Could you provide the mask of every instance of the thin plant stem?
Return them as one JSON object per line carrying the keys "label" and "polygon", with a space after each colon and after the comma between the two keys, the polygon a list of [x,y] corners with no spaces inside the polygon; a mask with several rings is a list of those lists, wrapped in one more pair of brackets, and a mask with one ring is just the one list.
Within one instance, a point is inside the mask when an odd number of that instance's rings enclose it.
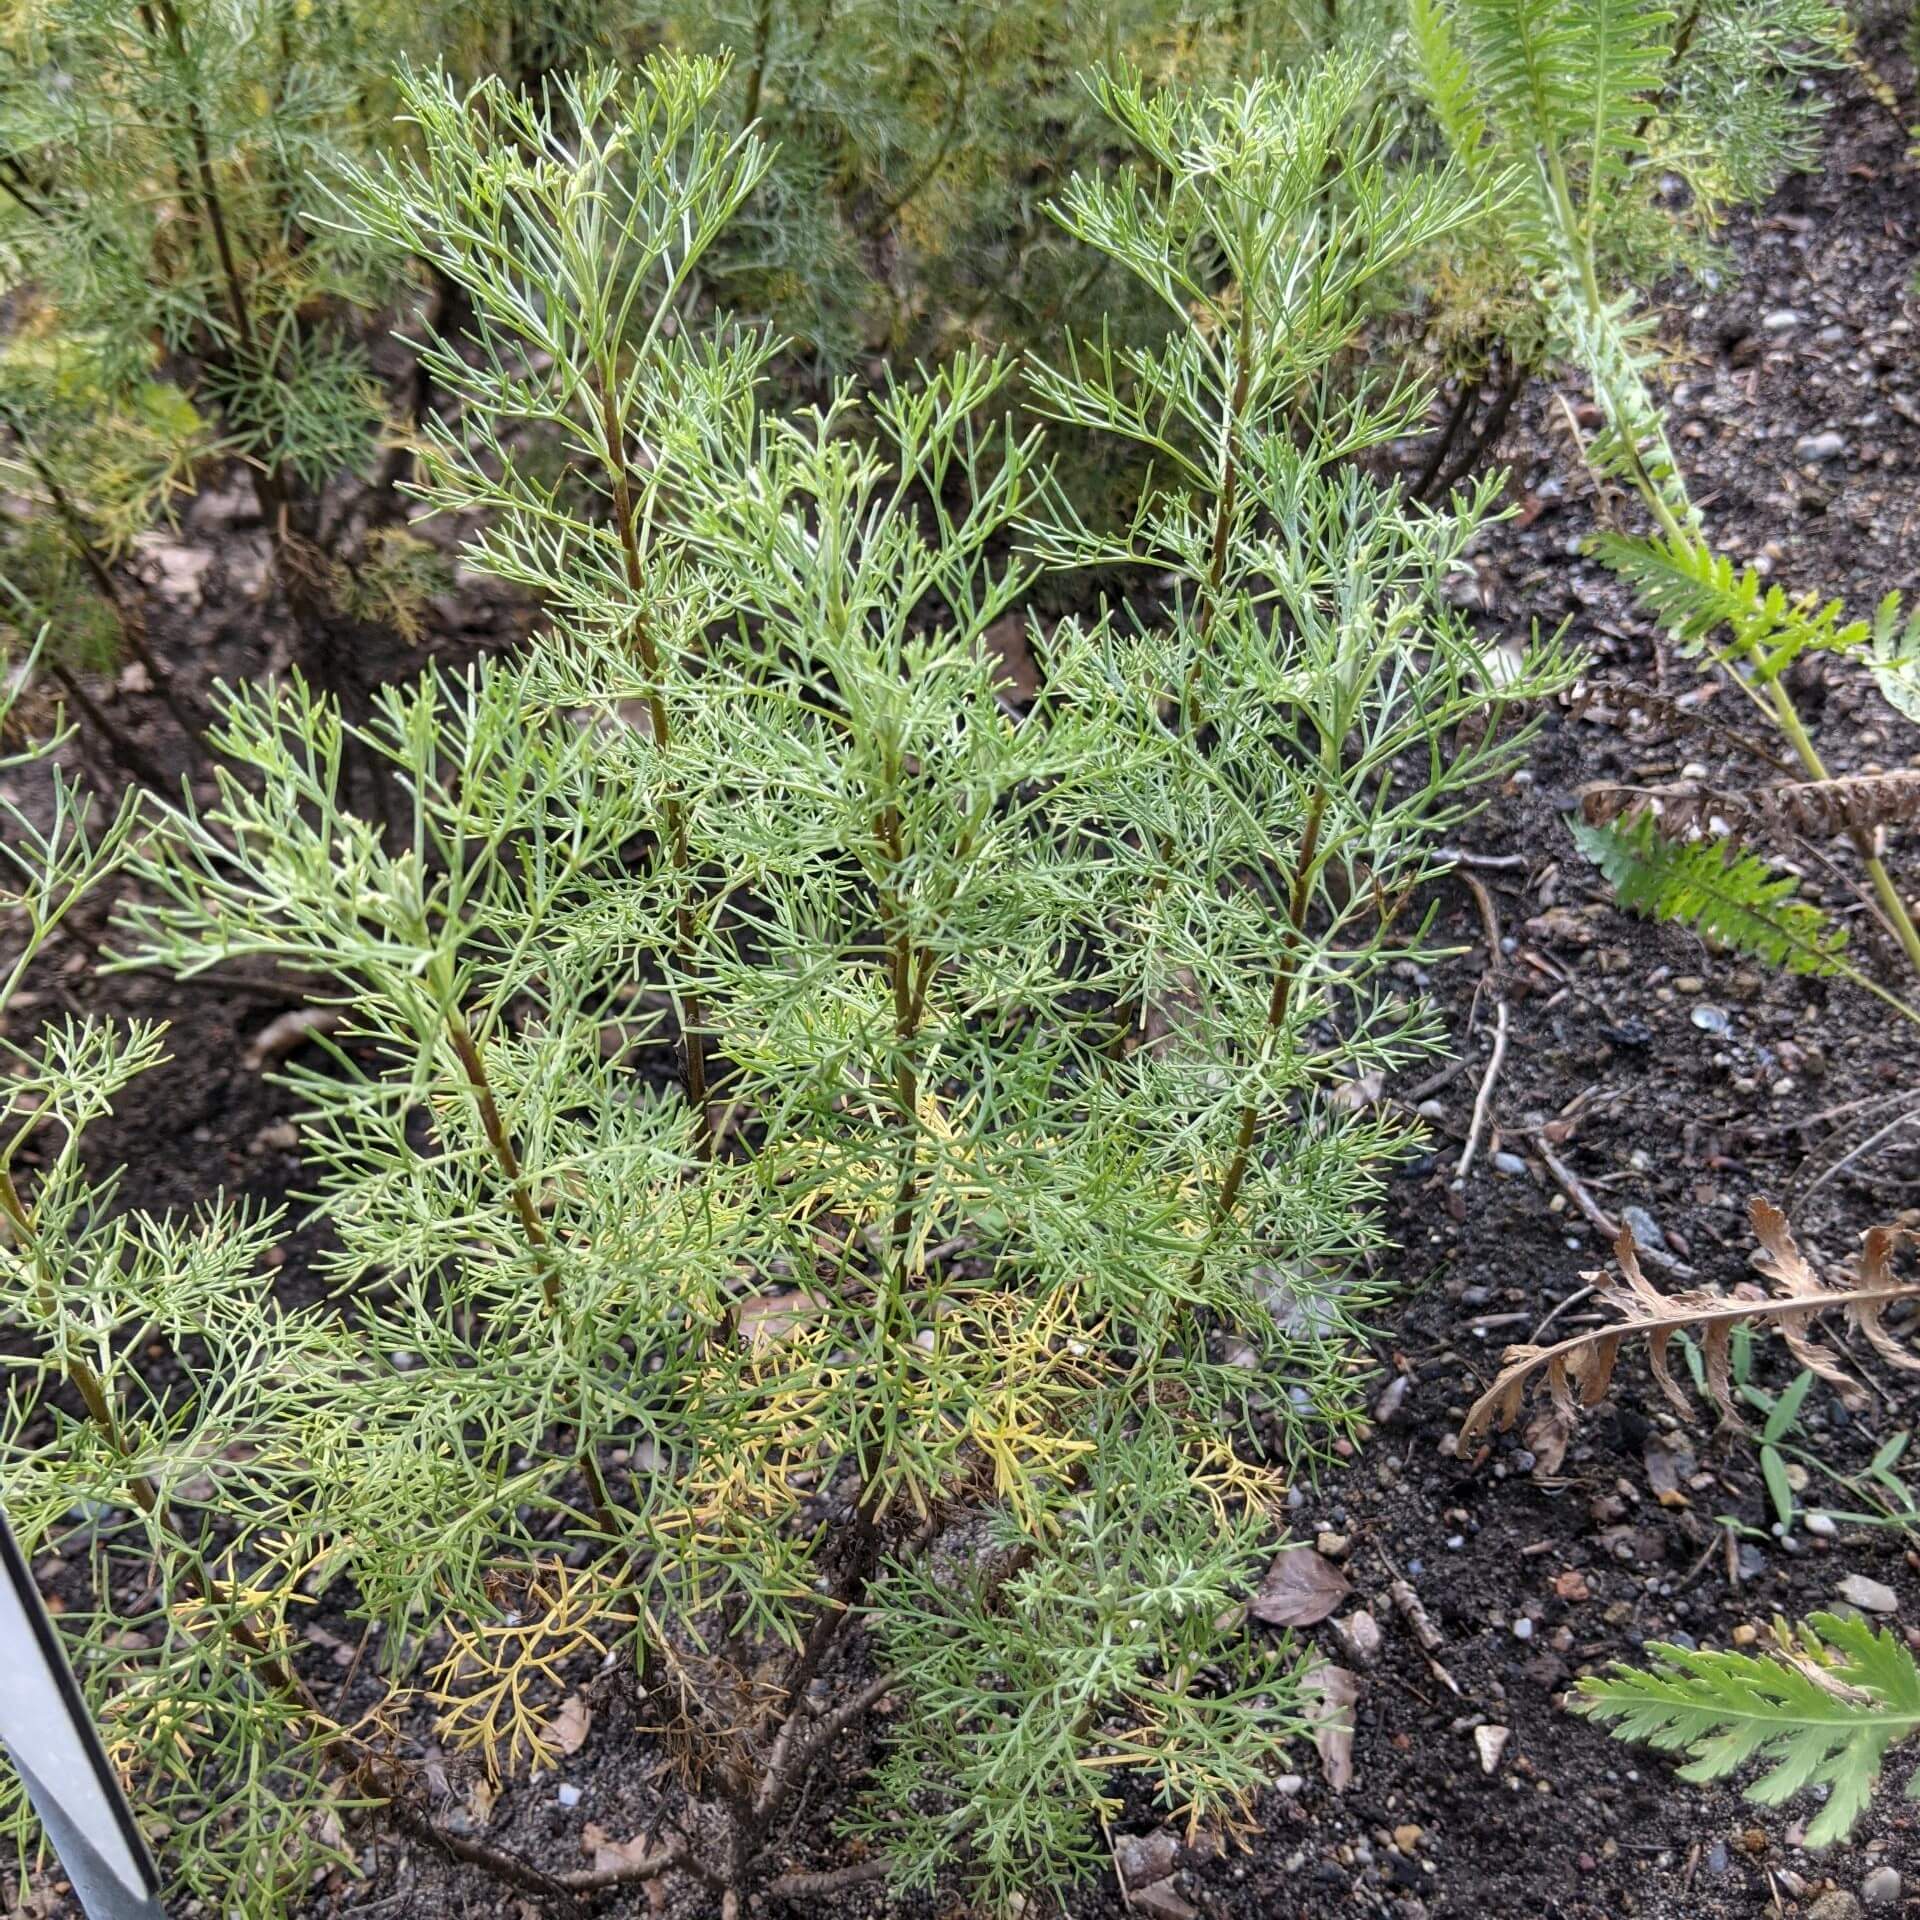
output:
{"label": "thin plant stem", "polygon": [[[1886,866],[1874,850],[1870,833],[1861,829],[1850,834],[1881,907],[1912,969],[1920,975],[1920,936],[1907,905]],[[1818,782],[1831,778],[1787,690],[1776,675],[1767,685],[1772,714],[1806,771]]]}
{"label": "thin plant stem", "polygon": [[[1262,1047],[1270,1046],[1286,1024],[1298,973],[1327,803],[1325,785],[1316,787],[1295,861],[1287,905],[1287,926],[1271,986]],[[1254,1096],[1243,1102],[1236,1131],[1234,1151],[1215,1198],[1207,1238],[1195,1263],[1196,1279],[1203,1271],[1215,1237],[1233,1213],[1259,1141],[1260,1102]]]}
{"label": "thin plant stem", "polygon": [[123,639],[147,673],[157,693],[192,740],[198,742],[193,723],[177,697],[172,675],[151,650],[138,610],[127,604],[86,519],[25,430],[25,424],[11,410],[0,406],[0,417],[13,433],[24,458],[45,491],[72,548],[99,592],[112,608]]}
{"label": "thin plant stem", "polygon": [[[644,609],[645,573],[626,449],[626,429],[617,405],[613,369],[601,369],[598,395],[600,436],[611,485],[626,582],[634,603],[633,641],[648,680],[645,700],[655,746],[664,754],[672,747],[673,730],[662,687],[663,658]],[[710,1158],[716,1146],[711,1114],[701,994],[685,981],[676,991],[686,1096],[693,1115],[701,1158]],[[685,979],[691,978],[696,946],[695,912],[685,893],[694,882],[685,807],[678,794],[669,794],[664,811],[669,856],[682,885],[674,910],[676,961]]]}
{"label": "thin plant stem", "polygon": [[1462,374],[1454,402],[1441,429],[1434,437],[1428,456],[1410,490],[1410,498],[1425,501],[1433,490],[1471,411],[1487,370],[1484,365],[1471,374]]}
{"label": "thin plant stem", "polygon": [[[482,1056],[465,1019],[455,1010],[446,1015],[447,1036],[461,1065],[494,1158],[507,1181],[515,1213],[539,1269],[545,1311],[558,1320],[565,1316],[559,1274],[553,1259],[551,1241],[532,1199],[522,1164],[502,1118]],[[611,1500],[599,1463],[583,1422],[579,1432],[578,1464],[587,1480],[596,1523],[611,1536],[616,1530]]]}
{"label": "thin plant stem", "polygon": [[743,130],[752,128],[760,114],[771,40],[774,14],[774,0],[759,0],[755,10],[751,62],[748,69],[742,117]]}
{"label": "thin plant stem", "polygon": [[[1870,832],[1858,830],[1849,833],[1883,914],[1913,971],[1920,976],[1920,934],[1905,900],[1874,846]],[[1777,674],[1766,680],[1764,700],[1756,693],[1752,681],[1734,669],[1736,679],[1778,727],[1811,779],[1825,783],[1832,778],[1791,696]],[[1690,544],[1689,532],[1637,459],[1632,470],[1637,488],[1665,535],[1677,544]]]}

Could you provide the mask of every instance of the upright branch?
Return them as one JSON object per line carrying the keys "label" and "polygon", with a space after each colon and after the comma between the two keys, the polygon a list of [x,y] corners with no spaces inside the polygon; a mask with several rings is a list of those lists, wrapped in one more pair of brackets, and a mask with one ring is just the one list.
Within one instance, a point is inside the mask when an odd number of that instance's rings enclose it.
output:
{"label": "upright branch", "polygon": [[[750,392],[766,350],[754,341],[729,354],[689,340],[676,318],[699,263],[764,171],[767,157],[753,134],[723,135],[712,114],[724,69],[710,61],[660,58],[629,79],[604,68],[567,76],[537,102],[492,79],[461,92],[443,75],[402,75],[403,102],[420,133],[420,155],[348,171],[334,214],[342,225],[415,252],[465,297],[482,352],[477,366],[459,343],[433,332],[423,353],[437,383],[464,403],[457,430],[431,421],[421,494],[432,505],[491,517],[472,549],[483,566],[546,595],[560,614],[603,629],[630,649],[660,773],[658,838],[673,884],[671,965],[686,1093],[703,1156],[714,1148],[704,1006],[699,985],[700,881],[673,689],[679,662],[655,630],[660,608],[694,598],[670,537],[643,537],[672,498],[678,460],[705,458],[712,421]],[[520,427],[529,419],[599,477],[613,536],[572,514],[533,471]],[[503,369],[532,359],[545,371],[506,380]]]}
{"label": "upright branch", "polygon": [[[456,1009],[447,1015],[448,1037],[463,1071],[490,1148],[509,1186],[513,1208],[530,1249],[538,1256],[545,1256],[550,1242],[531,1198],[519,1157],[505,1128],[481,1054],[463,1017]],[[550,1262],[542,1258],[542,1294],[549,1312],[559,1311],[558,1277]]]}
{"label": "upright branch", "polygon": [[[1333,58],[1307,82],[1259,82],[1214,101],[1155,99],[1130,76],[1102,78],[1097,91],[1141,155],[1145,182],[1077,180],[1058,212],[1065,226],[1156,294],[1170,317],[1168,340],[1151,353],[1089,342],[1063,366],[1035,370],[1041,406],[1060,420],[1129,445],[1164,478],[1121,541],[1058,514],[1034,531],[1040,551],[1066,562],[1162,566],[1188,590],[1175,618],[1139,650],[1182,711],[1162,780],[1139,799],[1131,844],[1144,871],[1113,936],[1139,970],[1119,1000],[1129,1022],[1158,1009],[1163,1027],[1115,1071],[1180,1073],[1218,1048],[1214,1142],[1195,1183],[1206,1196],[1186,1281],[1198,1296],[1235,1283],[1219,1251],[1243,1216],[1267,1217],[1302,1141],[1326,1125],[1323,1078],[1301,1036],[1306,988],[1339,998],[1352,1043],[1390,1057],[1409,1041],[1368,992],[1393,914],[1421,879],[1431,838],[1513,746],[1431,748],[1489,690],[1467,657],[1470,638],[1432,589],[1493,500],[1485,487],[1433,514],[1362,477],[1350,462],[1405,432],[1426,406],[1418,384],[1346,390],[1339,373],[1377,287],[1415,254],[1479,218],[1482,205],[1459,174],[1410,171],[1390,160],[1391,122],[1376,106],[1367,62]],[[1197,889],[1247,902],[1251,875],[1261,922],[1232,967],[1195,950],[1184,924]],[[1528,661],[1515,700],[1556,682],[1566,666],[1549,647]],[[1438,671],[1412,684],[1399,665],[1401,645],[1431,650]],[[1395,753],[1418,740],[1429,769],[1424,781],[1393,771]],[[1264,1249],[1289,1273],[1305,1268],[1287,1249]],[[1288,1142],[1269,1121],[1289,1112]]]}
{"label": "upright branch", "polygon": [[[633,605],[630,633],[646,679],[645,701],[652,737],[663,756],[673,752],[673,735],[663,687],[664,661],[653,631],[633,480],[629,464],[628,436],[617,398],[624,385],[610,366],[601,368],[596,395],[604,461],[609,480],[624,574]],[[712,1153],[715,1139],[700,994],[693,984],[697,933],[691,851],[684,798],[671,789],[664,800],[664,820],[670,860],[680,883],[674,906],[674,946],[685,1088],[703,1156]]]}
{"label": "upright branch", "polygon": [[[1262,1051],[1277,1041],[1286,1029],[1307,937],[1307,927],[1326,809],[1327,789],[1316,785],[1308,809],[1287,894],[1282,943],[1274,964],[1261,1043]],[[1232,1152],[1213,1201],[1209,1239],[1232,1217],[1259,1140],[1261,1101],[1257,1092],[1246,1099],[1240,1108]]]}
{"label": "upright branch", "polygon": [[[259,364],[259,344],[214,165],[212,144],[197,82],[197,73],[177,0],[141,0],[140,13],[149,35],[162,40],[170,60],[190,150],[193,181],[200,217],[215,253],[237,350],[251,366]],[[273,476],[267,474],[267,485],[273,487]]]}

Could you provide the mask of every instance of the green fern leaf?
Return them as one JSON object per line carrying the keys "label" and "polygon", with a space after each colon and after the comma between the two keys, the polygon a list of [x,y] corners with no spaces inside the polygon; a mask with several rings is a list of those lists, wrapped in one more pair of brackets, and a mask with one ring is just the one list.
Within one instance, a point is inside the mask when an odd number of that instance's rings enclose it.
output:
{"label": "green fern leaf", "polygon": [[1872,629],[1868,662],[1883,698],[1905,717],[1920,723],[1920,607],[1902,615],[1901,597],[1897,591],[1888,593],[1877,607]]}
{"label": "green fern leaf", "polygon": [[1497,172],[1504,156],[1499,153],[1476,87],[1473,65],[1452,26],[1444,0],[1410,0],[1409,33],[1418,56],[1417,67],[1433,116],[1459,160],[1482,182]]}
{"label": "green fern leaf", "polygon": [[1677,21],[1673,10],[1644,0],[1585,0],[1573,9],[1589,39],[1588,70],[1594,83],[1583,107],[1582,143],[1587,196],[1590,202],[1605,206],[1612,195],[1624,189],[1633,167],[1644,150],[1649,107],[1661,91],[1667,79]]}
{"label": "green fern leaf", "polygon": [[[1846,1837],[1865,1808],[1888,1750],[1920,1731],[1920,1666],[1893,1634],[1858,1619],[1817,1613],[1798,1631],[1776,1624],[1782,1651],[1763,1657],[1650,1644],[1656,1665],[1649,1673],[1626,1668],[1581,1680],[1577,1710],[1609,1724],[1614,1736],[1692,1755],[1680,1776],[1691,1781],[1717,1780],[1754,1761],[1769,1769],[1745,1789],[1747,1799],[1777,1807],[1808,1788],[1825,1787],[1828,1800],[1807,1830],[1807,1845],[1818,1847]],[[1908,1797],[1920,1798],[1919,1772],[1907,1784]]]}
{"label": "green fern leaf", "polygon": [[1683,540],[1600,535],[1592,545],[1599,559],[1631,584],[1643,605],[1665,623],[1681,646],[1700,649],[1724,629],[1728,636],[1712,649],[1721,662],[1745,666],[1753,680],[1772,681],[1805,651],[1855,651],[1867,645],[1876,630],[1864,621],[1846,621],[1842,603],[1790,599],[1778,585],[1768,585],[1751,565],[1736,572],[1730,556],[1714,553],[1697,534]]}
{"label": "green fern leaf", "polygon": [[1795,897],[1797,881],[1773,872],[1758,856],[1730,850],[1712,840],[1678,842],[1664,839],[1650,814],[1626,824],[1594,825],[1575,819],[1568,822],[1577,845],[1612,884],[1621,905],[1645,917],[1689,926],[1737,951],[1798,974],[1831,975],[1849,971],[1841,956],[1848,935],[1819,908]]}

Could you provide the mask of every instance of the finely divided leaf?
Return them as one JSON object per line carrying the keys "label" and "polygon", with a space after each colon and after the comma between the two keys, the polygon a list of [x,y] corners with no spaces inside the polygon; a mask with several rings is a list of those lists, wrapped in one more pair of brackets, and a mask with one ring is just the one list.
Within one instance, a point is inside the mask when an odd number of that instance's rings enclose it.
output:
{"label": "finely divided leaf", "polygon": [[[1609,1724],[1616,1736],[1691,1755],[1680,1776],[1691,1781],[1712,1781],[1756,1761],[1767,1769],[1744,1792],[1755,1803],[1777,1807],[1810,1787],[1826,1787],[1829,1796],[1807,1831],[1807,1845],[1818,1847],[1847,1837],[1866,1805],[1888,1750],[1920,1731],[1920,1666],[1892,1633],[1855,1618],[1818,1613],[1798,1631],[1776,1623],[1780,1652],[1763,1657],[1650,1644],[1656,1666],[1648,1673],[1617,1667],[1612,1675],[1582,1679],[1577,1709]],[[1910,1797],[1920,1788],[1918,1775],[1907,1787]]]}
{"label": "finely divided leaf", "polygon": [[1775,873],[1757,856],[1731,850],[1714,841],[1674,842],[1663,838],[1652,816],[1643,813],[1621,825],[1595,825],[1576,819],[1568,822],[1576,844],[1613,885],[1621,905],[1648,918],[1687,925],[1737,951],[1800,974],[1831,975],[1849,971],[1842,955],[1848,935],[1821,909],[1796,897],[1797,881]]}

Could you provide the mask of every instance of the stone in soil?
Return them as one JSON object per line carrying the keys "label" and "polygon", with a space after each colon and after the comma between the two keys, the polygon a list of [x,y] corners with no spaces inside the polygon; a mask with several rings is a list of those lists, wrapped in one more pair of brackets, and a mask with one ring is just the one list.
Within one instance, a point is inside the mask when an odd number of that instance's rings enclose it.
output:
{"label": "stone in soil", "polygon": [[1840,1581],[1838,1591],[1843,1599],[1864,1611],[1890,1615],[1898,1610],[1899,1602],[1894,1592],[1884,1584],[1865,1575],[1853,1574]]}
{"label": "stone in soil", "polygon": [[1122,1880],[1131,1889],[1141,1888],[1170,1877],[1177,1857],[1178,1843],[1176,1836],[1165,1828],[1144,1835],[1124,1833],[1117,1836],[1114,1845],[1115,1860]]}
{"label": "stone in soil", "polygon": [[1882,1865],[1870,1872],[1862,1882],[1861,1899],[1869,1910],[1895,1907],[1900,1900],[1902,1889],[1902,1875],[1890,1866]]}

